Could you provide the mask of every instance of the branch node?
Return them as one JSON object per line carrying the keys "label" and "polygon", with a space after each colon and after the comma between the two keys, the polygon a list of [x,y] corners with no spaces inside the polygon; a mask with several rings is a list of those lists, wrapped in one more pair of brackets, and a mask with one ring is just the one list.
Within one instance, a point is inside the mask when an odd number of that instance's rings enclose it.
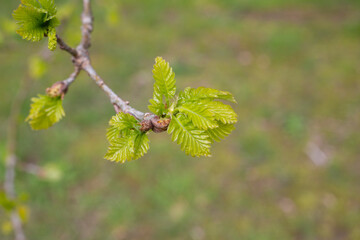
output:
{"label": "branch node", "polygon": [[63,100],[64,96],[68,90],[68,85],[63,81],[60,81],[56,82],[50,87],[46,89],[46,91],[47,95],[54,98],[57,97],[61,96],[61,100],[62,98]]}
{"label": "branch node", "polygon": [[166,131],[170,123],[171,119],[161,119],[157,116],[152,114],[146,113],[143,121],[140,122],[141,128],[139,129],[143,132],[146,132],[150,130],[153,130],[153,132],[158,133]]}

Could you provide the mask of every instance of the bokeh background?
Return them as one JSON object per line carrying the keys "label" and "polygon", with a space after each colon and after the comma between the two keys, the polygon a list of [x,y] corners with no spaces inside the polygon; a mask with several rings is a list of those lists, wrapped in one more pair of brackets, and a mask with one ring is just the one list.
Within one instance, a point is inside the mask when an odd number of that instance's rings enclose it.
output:
{"label": "bokeh background", "polygon": [[[185,155],[167,134],[150,134],[150,150],[145,157],[122,165],[103,160],[107,145],[105,137],[107,124],[114,111],[105,94],[83,73],[71,87],[63,102],[67,117],[48,130],[35,132],[24,122],[29,109],[30,98],[43,91],[53,83],[65,79],[73,70],[68,54],[58,50],[45,62],[38,57],[46,42],[28,43],[16,35],[11,13],[20,1],[0,0],[0,158],[0,183],[3,184],[6,133],[11,105],[22,80],[29,74],[35,79],[26,89],[27,99],[21,106],[17,152],[19,160],[16,183],[16,190],[22,200],[22,214],[26,222],[25,229],[29,239],[89,240],[112,239],[239,239],[262,240],[297,239],[315,240],[360,239],[360,1],[354,0],[171,0],[167,1],[153,0],[93,0],[95,23],[91,53],[93,65],[110,86],[123,98],[140,110],[147,111],[148,100],[152,95],[152,67],[155,56],[162,56],[171,63],[176,74],[178,88],[205,86],[231,91],[239,103],[234,106],[240,120],[231,136],[213,146],[211,158],[193,158]],[[75,46],[80,39],[80,25],[81,1],[56,0],[63,24],[60,33],[70,45]],[[0,239],[12,239],[6,211],[0,210]],[[27,166],[39,166],[46,173],[39,177],[27,172]]]}

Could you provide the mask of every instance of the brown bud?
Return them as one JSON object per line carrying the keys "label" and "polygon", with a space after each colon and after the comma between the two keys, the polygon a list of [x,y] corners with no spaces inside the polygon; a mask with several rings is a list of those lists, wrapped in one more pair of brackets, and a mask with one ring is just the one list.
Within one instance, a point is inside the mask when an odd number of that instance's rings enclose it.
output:
{"label": "brown bud", "polygon": [[140,123],[141,127],[140,129],[142,132],[146,132],[150,130],[151,128],[152,130],[152,124],[150,120],[144,120]]}
{"label": "brown bud", "polygon": [[169,119],[159,119],[159,117],[157,116],[153,118],[152,117],[151,122],[153,126],[153,131],[157,133],[161,132],[166,131],[169,124],[171,120]]}
{"label": "brown bud", "polygon": [[46,89],[46,92],[48,96],[53,97],[57,97],[61,96],[62,100],[64,97],[64,96],[68,89],[66,84],[64,82],[60,81],[55,83],[51,86],[52,87]]}

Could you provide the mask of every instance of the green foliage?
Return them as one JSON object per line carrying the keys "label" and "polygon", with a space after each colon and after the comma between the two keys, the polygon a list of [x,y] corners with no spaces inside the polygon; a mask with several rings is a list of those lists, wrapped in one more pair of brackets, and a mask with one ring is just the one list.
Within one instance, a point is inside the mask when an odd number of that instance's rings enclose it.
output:
{"label": "green foliage", "polygon": [[214,121],[215,119],[213,112],[209,111],[209,110],[205,104],[196,104],[188,102],[187,102],[178,107],[177,110],[187,115],[192,122],[194,126],[200,129],[212,129],[218,127],[218,125],[216,121]]}
{"label": "green foliage", "polygon": [[218,127],[213,129],[207,129],[206,132],[210,139],[213,144],[214,141],[218,141],[219,142],[231,133],[235,128],[233,124],[226,124],[219,122],[218,123]]}
{"label": "green foliage", "polygon": [[237,115],[234,111],[231,106],[218,101],[202,101],[197,104],[202,105],[206,106],[207,110],[212,113],[215,119],[225,124],[233,124],[237,122]]}
{"label": "green foliage", "polygon": [[57,122],[62,119],[65,114],[64,110],[62,106],[62,101],[61,97],[52,97],[45,95],[41,95],[39,94],[37,98],[31,98],[32,102],[30,112],[26,119],[30,124],[33,130],[39,130],[48,128]]}
{"label": "green foliage", "polygon": [[[150,101],[149,109],[161,118],[171,119],[167,131],[171,136],[172,141],[176,142],[186,154],[193,156],[210,156],[210,145],[215,141],[219,141],[231,133],[237,120],[237,115],[230,106],[215,100],[224,100],[236,102],[231,93],[214,89],[201,87],[195,89],[191,88],[187,88],[177,96],[175,96],[176,89],[175,82],[175,75],[168,62],[157,56],[153,71],[153,76],[155,81],[153,97]],[[147,135],[140,130],[140,122],[131,115],[122,113],[119,113],[110,120],[107,132],[107,138],[110,144],[108,151],[104,158],[109,160],[123,163],[127,160],[137,159],[145,154],[149,148]]]}
{"label": "green foliage", "polygon": [[196,89],[188,87],[184,90],[184,91],[179,94],[179,101],[182,102],[193,102],[201,100],[213,100],[217,99],[226,100],[231,102],[236,103],[236,102],[233,96],[230,92],[213,89],[210,88],[200,87]]}
{"label": "green foliage", "polygon": [[162,100],[162,96],[158,88],[154,85],[153,99],[151,99],[148,101],[152,104],[148,106],[148,107],[150,111],[159,116],[163,116],[165,112],[165,106]]}
{"label": "green foliage", "polygon": [[219,141],[231,133],[234,128],[233,124],[237,122],[237,116],[231,107],[231,106],[215,100],[218,99],[224,99],[235,102],[233,96],[228,92],[207,88],[200,87],[196,89],[186,88],[184,92],[181,92],[178,100],[175,105],[174,110],[171,109],[171,122],[167,132],[172,135],[172,140],[181,145],[181,149],[191,156],[210,156],[210,142]]}
{"label": "green foliage", "polygon": [[[193,156],[210,156],[210,144],[215,141],[219,141],[231,133],[234,128],[233,124],[237,122],[237,116],[231,106],[216,100],[224,100],[236,103],[235,99],[231,93],[210,88],[200,87],[195,89],[188,87],[184,91],[180,92],[178,97],[175,97],[175,84],[174,77],[169,77],[174,75],[169,65],[163,59],[158,57],[154,66],[154,77],[155,81],[154,88],[154,97],[152,101],[159,105],[154,104],[150,110],[156,110],[152,112],[160,116],[165,115],[172,119],[168,128],[168,133],[172,135],[172,141],[176,142],[186,154]],[[165,106],[162,101],[163,95],[167,101]],[[160,79],[163,81],[160,81],[158,76],[167,76]],[[171,92],[168,98],[166,92]],[[166,91],[163,89],[171,89],[171,91]],[[161,71],[165,74],[160,75]],[[167,88],[163,86],[172,86]]]}
{"label": "green foliage", "polygon": [[[105,20],[104,8],[98,5],[110,2],[116,2],[118,11],[126,14],[110,38],[108,32],[114,30],[105,24],[95,28],[96,46],[106,45],[103,51],[96,51],[96,63],[115,85],[119,85],[116,75],[128,80],[144,65],[143,61],[161,49],[177,61],[176,65],[169,57],[163,56],[173,66],[179,88],[204,86],[232,92],[239,105],[232,105],[239,118],[235,131],[222,142],[212,146],[212,159],[193,159],[185,154],[164,135],[148,134],[151,143],[151,154],[124,166],[98,160],[106,151],[99,146],[99,122],[107,123],[111,116],[105,114],[111,110],[106,101],[96,102],[96,107],[84,107],[84,102],[72,94],[90,97],[98,89],[78,86],[79,82],[64,96],[75,99],[65,108],[68,117],[70,108],[74,115],[67,122],[71,127],[45,134],[20,133],[18,151],[25,161],[35,160],[36,164],[57,163],[65,170],[64,179],[56,183],[45,182],[30,174],[18,171],[17,190],[30,192],[35,198],[31,201],[31,220],[25,230],[29,239],[77,238],[72,236],[89,236],[93,239],[139,238],[156,239],[248,239],[252,240],[311,239],[341,239],[360,240],[359,187],[360,177],[359,150],[360,142],[359,105],[360,1],[249,0],[205,1],[122,1],[93,1],[96,20]],[[8,91],[18,85],[19,74],[24,68],[24,54],[29,52],[28,44],[14,44],[14,38],[1,27],[5,42],[0,51],[0,66],[3,78],[11,81],[2,81],[0,109],[4,120],[12,95]],[[300,54],[290,55],[287,59],[279,60],[286,52],[268,50],[268,42],[274,33],[287,35],[289,29],[302,31],[305,44],[300,45]],[[307,142],[315,141],[324,152],[330,150],[329,163],[317,168],[304,153]],[[73,39],[72,46],[79,38],[79,17],[75,14],[69,21],[64,38]],[[85,221],[97,221],[97,228],[69,227],[69,222],[73,222],[74,216]],[[127,92],[130,101],[141,107],[152,95],[137,94],[135,102]],[[301,119],[304,131],[298,136],[299,130],[293,131],[292,114]],[[1,4],[1,17],[6,17],[14,1],[3,0]],[[126,58],[115,72],[114,65],[102,59],[117,59]],[[52,76],[64,77],[64,67],[52,67]],[[238,21],[244,5],[255,6]],[[5,141],[0,140],[0,156],[4,155]],[[76,4],[73,8],[79,14],[81,1],[71,1]],[[9,217],[0,209],[0,223]],[[13,235],[5,236],[0,233],[0,240],[11,240]],[[154,30],[151,20],[158,26],[156,34],[148,34]],[[7,126],[3,120],[0,132],[5,133]],[[352,32],[347,28],[351,23],[358,27]],[[70,1],[56,1],[59,8]],[[55,62],[62,61],[61,55],[56,53]],[[201,13],[210,13],[217,17],[204,17]],[[180,212],[182,217],[174,219],[172,214]],[[335,8],[343,17],[333,16]],[[165,18],[170,8],[173,18]],[[0,163],[0,177],[3,178],[3,168]],[[243,48],[236,44],[236,40],[241,41]],[[36,139],[37,144],[28,144]],[[17,52],[10,52],[14,46]],[[259,9],[260,4],[267,6]]]}
{"label": "green foliage", "polygon": [[[195,89],[191,88],[187,88],[176,97],[175,75],[168,62],[160,57],[156,57],[153,72],[153,76],[155,81],[153,97],[150,101],[149,109],[156,115],[160,117],[160,121],[163,119],[171,119],[167,131],[171,136],[172,141],[176,142],[186,154],[193,156],[210,156],[210,145],[215,141],[219,141],[231,133],[234,129],[234,124],[237,120],[237,115],[230,106],[215,100],[224,100],[236,102],[231,93],[214,89],[201,87]],[[107,132],[107,138],[110,144],[105,158],[109,160],[124,163],[127,159],[128,161],[142,157],[149,150],[148,138],[146,134],[140,130],[141,123],[131,115],[123,113],[119,113],[111,118]]]}
{"label": "green foliage", "polygon": [[[150,101],[149,110],[161,118],[171,119],[168,128],[168,133],[172,135],[172,140],[178,143],[186,154],[193,156],[210,156],[210,144],[223,138],[233,130],[233,125],[237,120],[236,114],[230,106],[215,100],[224,100],[236,103],[231,93],[214,89],[201,87],[196,89],[187,88],[176,97],[176,85],[175,74],[169,64],[161,57],[156,57],[153,70],[154,86],[153,97]],[[48,36],[48,47],[51,51],[56,49],[57,39],[55,27],[60,24],[56,17],[57,10],[53,0],[23,0],[18,8],[14,11],[13,16],[19,27],[17,31],[25,40],[40,41],[44,36]],[[107,138],[110,144],[108,151],[104,158],[112,161],[123,162],[138,158],[144,155],[149,148],[147,135],[140,130],[140,122],[129,114],[119,113],[110,120],[107,132]],[[33,98],[30,113],[26,120],[34,130],[45,129],[57,122],[65,115],[62,106],[62,98],[41,95],[37,98]],[[34,71],[32,75],[37,76],[42,74]]]}
{"label": "green foliage", "polygon": [[170,124],[168,128],[168,133],[172,135],[172,141],[177,142],[177,144],[181,145],[181,150],[188,154],[192,156],[210,156],[210,141],[209,137],[204,130],[201,130],[195,127],[190,120],[184,116],[186,115],[179,114],[173,115]]}
{"label": "green foliage", "polygon": [[110,126],[107,131],[107,138],[110,144],[108,151],[104,158],[112,161],[124,163],[126,160],[128,161],[137,159],[143,156],[149,149],[148,138],[146,134],[140,131],[140,125],[138,121],[132,115],[121,112],[114,116],[113,116],[109,123]]}
{"label": "green foliage", "polygon": [[140,126],[138,122],[133,116],[129,114],[120,113],[114,116],[113,116],[109,122],[110,127],[108,128],[107,133],[107,137],[110,142],[114,140],[120,136],[121,134],[124,135],[129,135],[129,134],[131,130],[135,130],[140,131],[139,128]]}
{"label": "green foliage", "polygon": [[[170,102],[175,95],[176,89],[176,85],[175,74],[169,64],[169,63],[160,57],[156,57],[153,72],[153,77],[155,81],[154,88],[153,99],[150,100],[151,105],[149,106],[149,110],[160,116],[166,113],[166,108],[169,106]],[[165,103],[164,105],[163,98],[165,98]]]}
{"label": "green foliage", "polygon": [[54,0],[23,0],[19,6],[13,13],[13,17],[16,21],[18,25],[17,33],[25,39],[32,41],[40,41],[46,34],[49,38],[49,42],[48,46],[50,50],[54,50],[56,47],[56,32],[55,27],[59,26],[59,22],[56,16],[57,10],[55,5]]}

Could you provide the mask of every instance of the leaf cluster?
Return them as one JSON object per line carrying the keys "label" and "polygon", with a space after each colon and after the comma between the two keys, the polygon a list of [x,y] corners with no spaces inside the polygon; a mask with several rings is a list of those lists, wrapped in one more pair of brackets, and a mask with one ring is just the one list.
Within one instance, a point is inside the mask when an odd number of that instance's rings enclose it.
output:
{"label": "leaf cluster", "polygon": [[15,19],[18,26],[17,33],[25,39],[31,41],[40,41],[44,36],[48,36],[48,48],[55,51],[57,43],[56,32],[55,28],[60,24],[58,19],[56,17],[57,10],[55,5],[54,0],[22,0],[20,5],[18,7],[13,13],[13,18]]}
{"label": "leaf cluster", "polygon": [[210,156],[210,145],[215,141],[219,141],[231,133],[237,120],[237,116],[232,107],[218,100],[223,100],[237,103],[231,93],[210,88],[200,87],[195,89],[189,87],[180,92],[178,96],[175,96],[176,88],[175,75],[167,62],[160,57],[156,58],[153,72],[155,81],[153,98],[150,102],[149,110],[162,117],[169,117],[171,121],[167,131],[171,136],[172,141],[176,142],[186,154],[193,156]]}
{"label": "leaf cluster", "polygon": [[[189,87],[182,91],[176,97],[176,85],[175,74],[169,64],[169,63],[160,57],[156,57],[153,70],[154,86],[153,98],[150,101],[149,110],[162,119],[171,119],[167,131],[171,136],[172,141],[176,142],[186,154],[193,156],[210,156],[210,146],[215,141],[220,141],[234,130],[234,125],[237,121],[237,115],[230,105],[223,103],[222,100],[237,103],[231,93],[210,88],[200,87],[195,89]],[[111,143],[105,158],[113,161],[122,162],[129,160],[136,159],[146,153],[149,147],[147,136],[139,130],[140,126],[139,121],[129,114],[119,113],[110,120],[110,126],[107,132],[107,139]]]}
{"label": "leaf cluster", "polygon": [[37,130],[46,129],[62,119],[66,115],[62,106],[62,100],[60,96],[56,97],[51,97],[47,95],[40,95],[39,93],[38,97],[30,99],[32,102],[30,112],[26,119],[29,123],[33,130]]}

